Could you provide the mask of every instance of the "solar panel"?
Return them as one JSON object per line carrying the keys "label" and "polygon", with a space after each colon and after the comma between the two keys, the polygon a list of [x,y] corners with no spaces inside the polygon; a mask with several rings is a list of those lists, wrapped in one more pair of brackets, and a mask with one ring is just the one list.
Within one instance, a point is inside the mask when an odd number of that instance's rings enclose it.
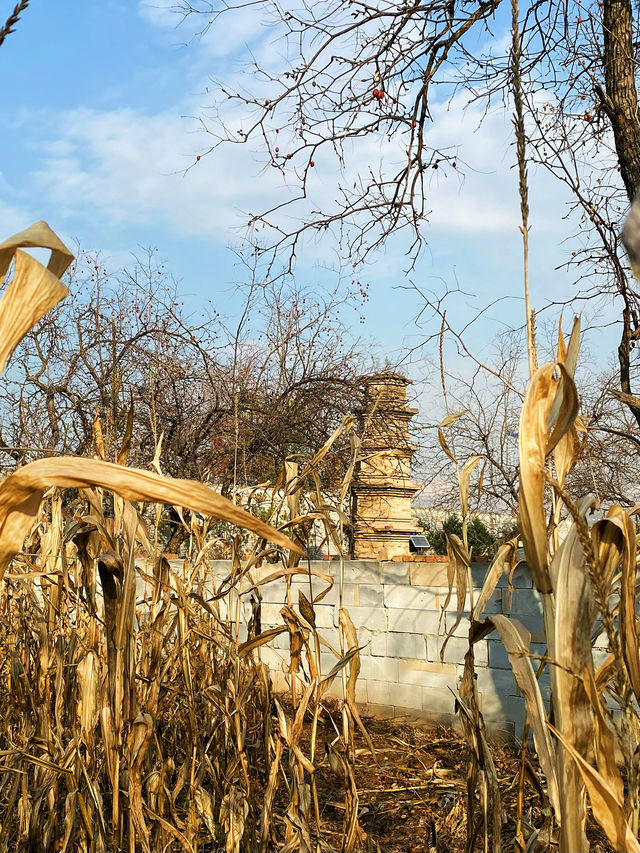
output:
{"label": "solar panel", "polygon": [[431,546],[425,535],[421,534],[415,534],[410,536],[410,542],[412,547],[418,549],[427,549]]}

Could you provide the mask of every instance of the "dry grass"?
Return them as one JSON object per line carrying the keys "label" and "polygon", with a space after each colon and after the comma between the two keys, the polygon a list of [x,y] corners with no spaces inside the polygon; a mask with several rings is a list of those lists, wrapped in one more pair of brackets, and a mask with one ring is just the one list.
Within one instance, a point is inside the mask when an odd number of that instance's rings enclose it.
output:
{"label": "dry grass", "polygon": [[[430,850],[587,850],[592,849],[639,850],[640,666],[635,608],[637,543],[633,519],[617,506],[591,525],[586,519],[595,499],[572,500],[564,484],[584,444],[574,374],[579,338],[577,323],[567,346],[560,334],[556,361],[535,371],[520,420],[520,524],[528,561],[543,604],[548,655],[533,668],[529,634],[515,619],[482,615],[501,575],[515,568],[516,541],[501,547],[477,601],[471,601],[469,639],[459,703],[466,748],[456,736],[362,722],[354,698],[360,666],[357,635],[346,608],[340,606],[335,668],[326,674],[319,668],[324,640],[316,630],[314,606],[327,590],[292,601],[291,578],[313,571],[299,562],[314,522],[321,522],[333,549],[341,553],[345,518],[340,512],[360,448],[349,418],[311,461],[288,464],[274,492],[270,520],[287,519],[278,531],[202,485],[161,476],[159,448],[151,472],[126,468],[133,412],[115,464],[103,460],[100,424],[95,422],[96,459],[46,459],[24,466],[0,483],[0,674],[6,687],[0,694],[0,851],[193,851]],[[43,222],[0,246],[0,275],[15,261],[14,275],[0,302],[0,370],[25,332],[67,292],[58,280],[71,256]],[[525,703],[538,756],[493,748],[486,737],[474,675],[474,643],[496,629],[504,643]],[[457,588],[457,625],[462,618],[471,575],[466,529],[471,476],[480,458],[459,464],[443,432],[462,412],[443,420],[439,439],[457,468],[463,519],[463,537],[448,536],[451,590]],[[256,534],[254,550],[241,560],[237,548],[227,580],[217,581],[207,560],[210,517],[242,525]],[[160,503],[192,508],[192,557],[175,573],[157,547]],[[317,466],[341,435],[351,436],[353,458],[334,507],[327,504]],[[259,649],[283,631],[289,633],[289,697],[275,698]],[[286,578],[281,627],[260,631],[260,583]],[[41,244],[53,250],[48,271],[20,248]],[[538,680],[545,666],[551,671],[551,707],[544,703]],[[604,634],[610,657],[598,666],[592,642]],[[255,595],[245,638],[241,590]],[[343,697],[335,708],[327,703],[327,688],[338,679]],[[562,543],[556,527],[565,515],[574,522]],[[253,581],[267,559],[278,560],[268,577]],[[136,568],[135,553],[146,552],[146,572]]]}

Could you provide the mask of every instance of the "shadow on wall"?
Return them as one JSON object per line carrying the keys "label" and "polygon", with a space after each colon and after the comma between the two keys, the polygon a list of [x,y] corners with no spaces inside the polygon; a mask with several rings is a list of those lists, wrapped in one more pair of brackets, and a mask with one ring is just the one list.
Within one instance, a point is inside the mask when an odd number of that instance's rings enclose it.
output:
{"label": "shadow on wall", "polygon": [[[457,725],[454,705],[467,648],[468,622],[465,615],[447,644],[442,661],[440,655],[444,635],[455,624],[456,608],[455,592],[442,614],[448,591],[447,563],[355,561],[345,561],[343,599],[356,628],[361,649],[361,669],[355,697],[365,711],[381,717],[403,716],[429,723]],[[481,707],[489,731],[496,735],[521,738],[524,718],[524,703],[515,682],[504,646],[495,631],[476,645],[476,668]],[[531,652],[535,655],[545,655],[541,601],[532,584],[528,567],[522,563],[514,573],[510,608],[507,582],[503,577],[485,611],[516,617],[532,634]],[[332,576],[334,584],[315,606],[316,626],[324,643],[321,655],[322,675],[326,675],[338,660],[339,562],[318,561],[310,563],[313,571]],[[257,652],[271,669],[275,689],[288,690],[289,636],[285,631]],[[287,584],[283,579],[261,585],[260,629],[284,625],[280,612],[287,599]],[[294,609],[298,610],[299,590],[310,600],[330,585],[319,576],[295,575],[288,592]],[[246,640],[247,625],[252,615],[250,580],[240,587],[244,624],[240,626],[239,642]],[[209,563],[217,583],[229,575],[231,562],[222,560]],[[489,563],[474,563],[472,569],[476,598]],[[273,565],[251,572],[255,583],[275,571]],[[545,701],[549,694],[549,674],[546,668],[541,680]],[[204,589],[197,586],[194,590],[208,600],[213,594],[210,581]],[[150,593],[139,576],[137,593],[139,601]],[[223,616],[226,606],[235,614],[235,602],[219,601]],[[172,570],[181,573],[182,561],[172,561]],[[309,675],[303,655],[302,679]],[[340,678],[332,686],[334,692],[341,690]]]}

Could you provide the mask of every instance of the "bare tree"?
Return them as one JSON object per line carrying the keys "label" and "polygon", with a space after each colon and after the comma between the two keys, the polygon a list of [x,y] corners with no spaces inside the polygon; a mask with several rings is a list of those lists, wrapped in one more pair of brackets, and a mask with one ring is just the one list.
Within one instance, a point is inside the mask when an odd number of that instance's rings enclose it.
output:
{"label": "bare tree", "polygon": [[[638,365],[635,347],[640,331],[640,297],[618,239],[622,219],[640,185],[640,128],[636,80],[639,27],[630,0],[608,0],[562,3],[552,0],[511,4],[516,35],[509,50],[503,37],[508,17],[501,14],[500,0],[472,4],[445,0],[399,3],[388,0],[325,0],[312,4],[277,3],[273,0],[227,2],[178,0],[175,7],[187,17],[201,15],[205,28],[224,28],[225,16],[247,9],[264,16],[279,43],[275,50],[286,59],[250,62],[251,75],[242,91],[219,87],[202,123],[212,138],[209,154],[222,145],[262,145],[267,165],[280,170],[297,192],[275,203],[271,209],[252,211],[249,222],[253,249],[272,273],[290,271],[303,236],[334,228],[351,263],[356,264],[400,231],[407,230],[410,262],[414,262],[427,235],[430,177],[435,169],[451,175],[465,171],[464,151],[435,149],[428,144],[434,104],[464,91],[488,108],[498,102],[508,110],[517,73],[521,154],[549,171],[569,188],[579,223],[571,262],[579,286],[574,297],[578,306],[587,300],[618,306],[620,341],[618,352],[618,384],[625,404],[640,427],[640,401],[636,392]],[[325,203],[311,205],[309,180],[316,162],[334,163],[336,182]]]}
{"label": "bare tree", "polygon": [[82,455],[94,452],[96,416],[99,421],[106,457],[116,460],[132,407],[135,426],[130,455],[131,464],[148,465],[162,436],[162,466],[170,475],[210,481],[225,491],[276,477],[285,459],[294,453],[315,453],[347,412],[358,406],[359,378],[363,361],[357,342],[349,337],[339,317],[345,301],[341,292],[302,291],[290,283],[246,287],[244,309],[235,324],[215,311],[198,317],[188,315],[169,276],[152,254],[118,274],[110,276],[98,257],[81,254],[69,282],[72,295],[21,342],[0,385],[0,449],[9,467],[35,456],[64,452]]}

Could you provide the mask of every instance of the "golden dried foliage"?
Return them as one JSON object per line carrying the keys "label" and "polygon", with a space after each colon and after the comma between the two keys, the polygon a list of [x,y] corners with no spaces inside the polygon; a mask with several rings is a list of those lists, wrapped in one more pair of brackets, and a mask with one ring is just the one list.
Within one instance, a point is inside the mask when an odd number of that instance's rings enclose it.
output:
{"label": "golden dried foliage", "polygon": [[[315,779],[318,760],[315,732],[320,715],[327,713],[322,698],[337,675],[344,676],[342,745],[332,745],[345,787],[343,850],[352,850],[366,840],[358,821],[358,797],[350,761],[353,725],[364,727],[355,706],[355,683],[359,668],[357,637],[347,611],[341,608],[337,662],[326,678],[322,671],[319,646],[328,644],[316,631],[314,606],[332,587],[330,576],[299,565],[312,520],[322,521],[326,541],[341,542],[333,518],[345,523],[339,508],[328,505],[317,476],[317,464],[340,436],[350,433],[354,459],[341,488],[341,499],[346,497],[358,447],[349,418],[306,465],[288,464],[283,489],[275,489],[269,521],[275,521],[287,504],[291,514],[284,533],[204,485],[160,475],[160,442],[150,471],[126,468],[135,415],[131,406],[117,464],[105,461],[100,420],[93,425],[98,459],[48,458],[21,467],[0,482],[0,669],[5,688],[0,694],[0,851],[152,851],[224,849],[228,851],[310,850],[320,844],[320,805]],[[0,302],[0,371],[24,334],[68,292],[60,280],[72,256],[44,222],[37,224],[0,245],[0,278],[14,270]],[[191,509],[192,556],[178,571],[155,547],[148,525],[159,519],[154,503]],[[208,557],[211,518],[235,524],[255,534],[253,550],[244,558],[236,551],[228,578],[215,576]],[[275,702],[262,650],[281,633],[289,635],[293,719]],[[294,575],[308,578],[309,596],[301,595],[296,611],[288,593],[281,627],[260,631],[260,591],[266,583],[284,579],[289,589]],[[22,249],[39,246],[52,250],[47,269]],[[312,483],[312,511],[300,511],[300,491]],[[303,746],[303,724],[310,715],[315,729],[308,752]],[[261,580],[253,577],[267,558],[282,563]],[[243,620],[248,600],[255,602],[249,625]]]}

